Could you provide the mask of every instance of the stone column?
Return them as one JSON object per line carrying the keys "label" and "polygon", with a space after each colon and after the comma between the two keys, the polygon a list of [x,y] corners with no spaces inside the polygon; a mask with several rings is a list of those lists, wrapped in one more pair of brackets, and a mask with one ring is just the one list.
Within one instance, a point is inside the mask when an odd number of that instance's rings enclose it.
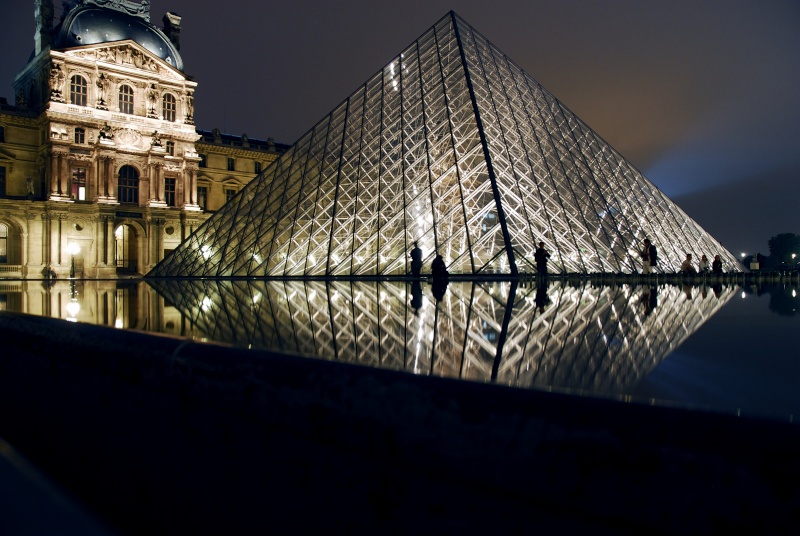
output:
{"label": "stone column", "polygon": [[52,152],[50,160],[50,178],[49,185],[50,193],[49,198],[56,198],[60,197],[60,183],[59,179],[60,173],[60,155]]}

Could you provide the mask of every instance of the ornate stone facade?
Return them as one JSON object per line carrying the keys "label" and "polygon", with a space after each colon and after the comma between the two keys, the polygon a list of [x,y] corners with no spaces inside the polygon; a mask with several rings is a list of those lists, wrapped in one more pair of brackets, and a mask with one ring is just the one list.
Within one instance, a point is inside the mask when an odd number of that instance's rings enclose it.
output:
{"label": "ornate stone facade", "polygon": [[[207,213],[217,209],[286,147],[227,135],[201,137],[194,127],[194,93],[198,84],[183,73],[179,49],[180,16],[166,14],[162,30],[150,24],[149,2],[79,0],[65,3],[60,22],[54,24],[53,0],[35,0],[36,31],[34,56],[14,81],[15,105],[0,104],[0,277],[38,278],[51,271],[59,277],[105,278],[123,274],[144,274],[207,218]],[[103,41],[105,33],[128,36],[112,42]],[[108,24],[118,31],[104,32]]]}

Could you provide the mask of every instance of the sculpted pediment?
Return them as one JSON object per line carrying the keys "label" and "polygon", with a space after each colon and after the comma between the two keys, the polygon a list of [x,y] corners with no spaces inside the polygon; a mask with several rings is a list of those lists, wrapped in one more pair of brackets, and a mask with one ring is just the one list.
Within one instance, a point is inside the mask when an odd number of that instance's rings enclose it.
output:
{"label": "sculpted pediment", "polygon": [[184,80],[184,75],[160,58],[156,56],[134,41],[127,40],[114,43],[102,43],[65,51],[67,56],[118,65],[131,68],[141,69],[158,75],[162,77],[177,80]]}
{"label": "sculpted pediment", "polygon": [[114,132],[117,142],[120,146],[141,149],[144,145],[142,136],[136,130],[130,129],[120,129]]}

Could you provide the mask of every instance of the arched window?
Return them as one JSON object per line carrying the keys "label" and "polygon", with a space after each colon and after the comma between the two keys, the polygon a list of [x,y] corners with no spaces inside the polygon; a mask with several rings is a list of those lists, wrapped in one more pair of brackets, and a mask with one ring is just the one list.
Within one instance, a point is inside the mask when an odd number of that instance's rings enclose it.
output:
{"label": "arched window", "polygon": [[171,94],[167,93],[163,95],[162,102],[162,112],[163,120],[170,121],[176,121],[176,98]]}
{"label": "arched window", "polygon": [[70,80],[70,103],[74,105],[83,106],[87,106],[88,96],[88,88],[86,79],[79,75],[73,75]]}
{"label": "arched window", "polygon": [[138,204],[139,198],[139,174],[135,167],[125,165],[119,170],[118,187],[118,201],[121,203],[133,203]]}
{"label": "arched window", "polygon": [[8,227],[4,224],[0,223],[0,263],[8,263]]}
{"label": "arched window", "polygon": [[134,92],[132,88],[127,85],[121,85],[119,89],[119,109],[120,113],[129,114],[134,114]]}

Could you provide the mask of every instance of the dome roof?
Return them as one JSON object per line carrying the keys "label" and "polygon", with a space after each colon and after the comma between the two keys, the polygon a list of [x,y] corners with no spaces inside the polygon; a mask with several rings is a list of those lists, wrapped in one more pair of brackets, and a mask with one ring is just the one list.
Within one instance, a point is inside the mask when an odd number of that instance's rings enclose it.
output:
{"label": "dome roof", "polygon": [[104,43],[111,43],[130,39],[136,42],[178,70],[183,71],[183,61],[174,45],[164,33],[144,19],[114,10],[95,7],[87,7],[71,11],[63,22],[55,40],[54,48],[67,48]]}

